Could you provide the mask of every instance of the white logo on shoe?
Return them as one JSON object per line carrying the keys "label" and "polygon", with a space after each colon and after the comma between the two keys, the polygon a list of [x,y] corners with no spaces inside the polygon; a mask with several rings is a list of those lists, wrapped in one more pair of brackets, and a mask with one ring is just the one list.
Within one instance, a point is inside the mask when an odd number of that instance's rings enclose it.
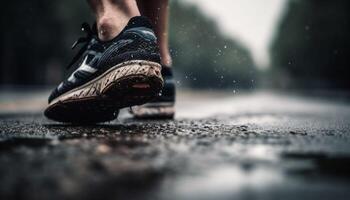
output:
{"label": "white logo on shoe", "polygon": [[145,30],[141,30],[141,31],[143,34],[151,36],[152,38],[155,37],[154,33],[150,31]]}
{"label": "white logo on shoe", "polygon": [[77,69],[80,70],[86,71],[90,73],[94,73],[98,70],[97,69],[90,66],[86,64],[86,63],[88,56],[89,55],[87,55],[84,60],[80,67]]}
{"label": "white logo on shoe", "polygon": [[78,69],[74,71],[68,79],[69,82],[74,83],[76,82],[76,77],[73,75],[78,71],[83,71],[91,73],[91,74],[96,72],[98,70],[90,66],[86,63],[87,61],[88,55],[87,55]]}

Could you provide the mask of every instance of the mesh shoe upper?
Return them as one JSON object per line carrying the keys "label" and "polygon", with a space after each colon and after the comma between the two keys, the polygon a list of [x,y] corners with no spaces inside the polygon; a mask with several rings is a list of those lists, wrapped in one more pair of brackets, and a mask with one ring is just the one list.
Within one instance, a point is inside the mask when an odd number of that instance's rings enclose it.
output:
{"label": "mesh shoe upper", "polygon": [[106,42],[101,42],[91,30],[89,33],[88,38],[83,38],[78,40],[86,42],[75,60],[71,65],[75,65],[76,70],[52,92],[49,98],[49,103],[56,98],[65,93],[88,82],[102,74],[110,68],[128,60],[146,60],[160,63],[160,59],[159,50],[156,37],[152,29],[151,24],[147,18],[143,17],[133,17],[129,22],[126,27],[122,30],[120,34],[110,41]]}

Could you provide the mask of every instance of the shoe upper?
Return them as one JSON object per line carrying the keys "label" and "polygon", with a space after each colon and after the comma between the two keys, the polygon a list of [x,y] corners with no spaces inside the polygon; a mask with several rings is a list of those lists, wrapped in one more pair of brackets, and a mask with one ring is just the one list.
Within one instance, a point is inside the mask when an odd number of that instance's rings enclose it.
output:
{"label": "shoe upper", "polygon": [[86,43],[81,49],[71,62],[68,67],[73,67],[73,66],[77,68],[67,79],[62,82],[54,89],[49,97],[49,102],[50,102],[57,97],[66,92],[70,90],[83,84],[89,80],[98,69],[98,62],[101,57],[103,52],[104,52],[105,48],[99,41],[95,34],[91,34],[90,27],[86,28],[85,24],[85,30],[82,26],[83,31],[89,30],[89,35],[85,38],[81,38],[73,44],[73,48],[79,43],[84,40]]}
{"label": "shoe upper", "polygon": [[85,42],[85,44],[74,58],[69,66],[76,68],[67,79],[58,85],[53,91],[49,97],[49,103],[61,95],[88,82],[102,74],[109,69],[123,62],[131,60],[145,60],[160,63],[160,58],[159,49],[157,43],[157,39],[152,28],[150,21],[144,17],[135,17],[130,19],[130,20],[126,27],[122,30],[120,34],[110,41],[104,42],[99,40],[96,33],[96,28],[92,29],[85,23],[82,27],[83,31],[87,33],[87,37],[79,39],[73,46],[73,49],[77,44]]}
{"label": "shoe upper", "polygon": [[130,20],[128,24],[120,34],[115,38],[111,41],[106,44],[108,47],[104,53],[100,60],[99,65],[104,68],[109,68],[123,62],[130,60],[145,60],[160,63],[160,55],[156,37],[151,24],[147,18],[143,17],[135,17]]}

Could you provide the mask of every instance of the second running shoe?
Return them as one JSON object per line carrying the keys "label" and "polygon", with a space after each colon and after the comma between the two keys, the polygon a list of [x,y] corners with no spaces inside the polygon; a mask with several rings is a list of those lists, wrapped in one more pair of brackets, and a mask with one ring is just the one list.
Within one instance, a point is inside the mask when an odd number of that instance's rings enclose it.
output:
{"label": "second running shoe", "polygon": [[80,43],[85,43],[70,65],[78,68],[50,94],[48,106],[44,113],[47,118],[62,122],[77,123],[95,123],[109,121],[115,119],[120,108],[129,107],[146,103],[150,101],[158,96],[163,86],[163,79],[161,74],[160,55],[156,37],[152,28],[150,21],[144,17],[133,17],[119,35],[110,41],[106,42],[100,41],[96,35],[95,29],[91,29],[87,24],[83,24],[82,30],[87,33],[87,37],[79,39],[73,46],[73,47]]}
{"label": "second running shoe", "polygon": [[139,106],[135,106],[130,109],[131,114],[133,114],[134,118],[141,119],[173,119],[175,114],[175,93],[176,95],[175,84],[172,69],[171,67],[163,66],[161,71],[164,81],[164,86],[161,95],[150,102]]}

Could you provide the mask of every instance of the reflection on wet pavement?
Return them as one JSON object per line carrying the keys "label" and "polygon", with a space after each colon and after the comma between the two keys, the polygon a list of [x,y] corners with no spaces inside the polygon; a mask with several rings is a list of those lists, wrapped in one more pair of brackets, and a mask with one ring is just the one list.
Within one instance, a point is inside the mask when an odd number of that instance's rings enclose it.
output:
{"label": "reflection on wet pavement", "polygon": [[[350,104],[298,98],[289,98],[271,94],[259,93],[249,95],[216,99],[205,98],[202,102],[203,95],[188,97],[178,104],[178,115],[176,120],[160,121],[138,121],[131,119],[127,112],[123,112],[119,120],[114,122],[90,126],[67,125],[48,121],[39,113],[28,114],[14,113],[0,115],[0,178],[0,199],[11,199],[15,197],[25,199],[106,199],[111,197],[119,199],[246,199],[256,198],[263,199],[346,199],[350,194],[347,188],[350,183],[348,168],[350,161]],[[32,193],[39,190],[43,192]]]}

